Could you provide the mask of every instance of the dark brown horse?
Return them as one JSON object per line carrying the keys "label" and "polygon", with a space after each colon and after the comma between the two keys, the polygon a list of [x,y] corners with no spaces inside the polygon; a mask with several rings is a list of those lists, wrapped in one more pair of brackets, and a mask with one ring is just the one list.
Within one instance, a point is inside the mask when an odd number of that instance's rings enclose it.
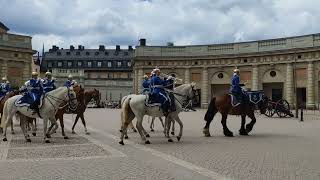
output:
{"label": "dark brown horse", "polygon": [[[13,91],[12,91],[5,95],[0,101],[0,109],[1,119],[2,117],[4,105],[7,99],[9,99],[9,98],[19,94],[20,92],[16,90],[15,90]],[[14,133],[13,127],[13,123],[11,120],[11,131],[13,135]],[[2,128],[0,128],[0,132],[2,133]],[[0,118],[0,122],[1,124],[1,120]]]}
{"label": "dark brown horse", "polygon": [[[68,139],[69,138],[65,135],[64,128],[64,121],[63,116],[65,113],[72,114],[70,113],[75,114],[77,115],[74,123],[72,129],[72,133],[76,133],[74,132],[74,128],[79,118],[81,118],[83,124],[85,128],[85,132],[88,134],[84,117],[84,113],[87,105],[91,100],[92,99],[94,99],[98,105],[100,102],[100,95],[99,91],[95,89],[90,91],[84,91],[84,89],[80,86],[75,86],[74,89],[78,101],[78,105],[76,109],[71,111],[67,105],[62,105],[63,108],[59,109],[57,113],[56,114],[56,120],[59,120],[60,122],[61,127],[62,131],[62,137],[63,135],[64,139]],[[49,129],[50,130],[53,126],[50,126]]]}
{"label": "dark brown horse", "polygon": [[[231,96],[228,94],[212,98],[209,105],[208,109],[205,115],[204,119],[206,122],[206,124],[203,130],[204,135],[209,138],[210,134],[209,127],[216,113],[219,112],[221,113],[222,117],[221,123],[223,127],[223,131],[225,136],[232,137],[233,133],[228,129],[227,124],[227,118],[228,114],[233,115],[240,115],[241,117],[241,127],[239,131],[240,135],[248,135],[248,133],[252,130],[255,123],[256,123],[256,119],[254,113],[256,107],[257,105],[263,115],[266,110],[267,105],[267,101],[266,97],[261,94],[263,92],[251,92],[254,93],[258,93],[260,99],[256,100],[257,101],[252,102],[250,98],[245,102],[239,105],[234,107],[231,103]],[[250,123],[245,126],[246,122],[246,116],[247,116],[253,120]]]}

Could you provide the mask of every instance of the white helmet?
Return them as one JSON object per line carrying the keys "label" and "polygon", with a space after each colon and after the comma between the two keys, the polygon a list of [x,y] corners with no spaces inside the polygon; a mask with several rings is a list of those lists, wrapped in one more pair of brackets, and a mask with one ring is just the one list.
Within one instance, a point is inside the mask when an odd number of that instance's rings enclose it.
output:
{"label": "white helmet", "polygon": [[144,75],[143,77],[144,79],[148,79],[148,75]]}
{"label": "white helmet", "polygon": [[70,73],[68,76],[68,79],[72,79],[73,77]]}
{"label": "white helmet", "polygon": [[240,71],[237,67],[236,70],[235,68],[233,72],[236,73],[240,73]]}
{"label": "white helmet", "polygon": [[33,73],[32,71],[32,76],[38,76],[38,73],[34,71]]}
{"label": "white helmet", "polygon": [[4,77],[3,76],[2,81],[7,81],[7,79],[8,78]]}
{"label": "white helmet", "polygon": [[48,72],[45,73],[45,76],[52,76],[52,73],[48,71]]}

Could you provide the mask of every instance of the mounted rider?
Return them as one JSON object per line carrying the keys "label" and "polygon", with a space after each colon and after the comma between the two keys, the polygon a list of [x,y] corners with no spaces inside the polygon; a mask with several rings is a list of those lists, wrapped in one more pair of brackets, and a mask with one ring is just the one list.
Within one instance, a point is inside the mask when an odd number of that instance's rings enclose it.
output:
{"label": "mounted rider", "polygon": [[169,111],[170,105],[170,99],[168,98],[164,89],[165,84],[166,86],[167,81],[160,78],[160,69],[157,68],[153,70],[154,75],[152,77],[150,83],[152,97],[155,102],[161,103],[161,107],[163,111],[164,114],[167,115]]}
{"label": "mounted rider", "polygon": [[144,79],[142,84],[143,90],[142,94],[145,94],[150,92],[150,81],[148,75],[144,75]]}
{"label": "mounted rider", "polygon": [[23,96],[20,101],[24,102],[24,101],[30,104],[30,109],[32,109],[37,113],[39,114],[39,108],[41,96],[43,95],[43,86],[42,81],[39,77],[38,79],[38,73],[36,72],[32,72],[32,78],[26,82],[25,81],[25,85],[22,87],[21,87],[20,91],[25,92]]}
{"label": "mounted rider", "polygon": [[3,77],[2,79],[2,83],[0,83],[0,99],[6,95],[7,93],[11,91],[11,87],[9,81],[8,82],[6,77]]}
{"label": "mounted rider", "polygon": [[175,98],[173,92],[175,85],[175,78],[176,78],[175,74],[171,74],[171,76],[168,76],[166,79],[165,88],[169,90],[170,90],[169,93],[170,103],[171,101],[170,110],[171,112],[176,111],[175,102]]}
{"label": "mounted rider", "polygon": [[44,92],[45,93],[49,92],[55,89],[56,89],[55,82],[55,81],[56,80],[52,79],[52,75],[51,72],[46,72],[45,74],[45,78],[43,79],[42,80]]}
{"label": "mounted rider", "polygon": [[64,86],[69,87],[74,86],[76,83],[77,82],[73,80],[73,76],[70,74],[69,73],[68,79],[65,83]]}
{"label": "mounted rider", "polygon": [[244,84],[240,84],[240,70],[238,69],[234,69],[233,74],[232,81],[232,85],[230,91],[234,96],[235,94],[235,96],[239,102],[240,103],[244,103],[246,99],[247,96],[246,95],[243,88],[241,87],[245,85]]}

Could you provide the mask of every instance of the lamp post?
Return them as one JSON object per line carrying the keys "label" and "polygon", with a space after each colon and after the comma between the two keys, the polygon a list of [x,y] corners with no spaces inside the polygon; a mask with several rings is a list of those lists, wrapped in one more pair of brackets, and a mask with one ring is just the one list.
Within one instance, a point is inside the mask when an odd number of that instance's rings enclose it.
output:
{"label": "lamp post", "polygon": [[296,55],[296,50],[294,53],[294,67],[293,74],[294,86],[295,102],[295,117],[298,118],[298,94],[297,87],[296,72],[296,60],[297,62]]}

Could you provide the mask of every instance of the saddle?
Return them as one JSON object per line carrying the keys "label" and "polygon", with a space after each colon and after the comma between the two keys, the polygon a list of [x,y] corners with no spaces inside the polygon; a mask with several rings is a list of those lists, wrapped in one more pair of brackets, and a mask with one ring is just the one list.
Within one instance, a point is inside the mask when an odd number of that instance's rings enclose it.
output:
{"label": "saddle", "polygon": [[[32,101],[30,97],[28,96],[23,96],[19,98],[15,101],[15,106],[18,107],[30,107]],[[42,107],[44,98],[44,96],[43,94],[40,98],[40,102],[38,106],[39,110]]]}
{"label": "saddle", "polygon": [[145,96],[146,94],[145,105],[145,106],[150,107],[154,107],[158,106],[161,107],[161,103],[155,102],[154,102],[150,93],[146,93]]}
{"label": "saddle", "polygon": [[231,98],[231,104],[234,108],[235,107],[241,104],[237,97],[233,94],[229,93],[229,94]]}

